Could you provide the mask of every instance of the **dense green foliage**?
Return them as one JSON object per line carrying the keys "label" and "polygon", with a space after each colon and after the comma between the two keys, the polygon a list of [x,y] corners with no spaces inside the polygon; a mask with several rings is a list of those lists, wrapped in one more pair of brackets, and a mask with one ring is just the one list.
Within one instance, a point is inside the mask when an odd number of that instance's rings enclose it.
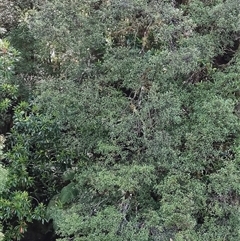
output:
{"label": "dense green foliage", "polygon": [[[55,239],[59,241],[73,240],[78,241],[125,241],[129,240],[146,241],[224,240],[233,241],[239,240],[240,194],[240,113],[240,57],[239,52],[240,26],[240,6],[238,0],[225,0],[154,1],[134,0],[36,1],[5,1],[0,6],[0,18],[2,22],[2,38],[0,45],[0,131],[0,155],[2,164],[0,168],[0,217],[6,241],[29,237],[30,228],[52,220]],[[46,227],[42,234],[49,232]],[[7,7],[9,2],[15,7]]]}

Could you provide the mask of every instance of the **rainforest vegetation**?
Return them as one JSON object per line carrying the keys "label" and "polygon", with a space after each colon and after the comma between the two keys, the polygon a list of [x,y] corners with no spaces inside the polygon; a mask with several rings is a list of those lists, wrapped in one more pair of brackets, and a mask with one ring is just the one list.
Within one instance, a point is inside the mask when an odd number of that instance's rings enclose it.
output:
{"label": "rainforest vegetation", "polygon": [[240,0],[48,0],[0,0],[0,7],[0,230],[0,240],[9,241],[235,241],[240,240],[240,53]]}

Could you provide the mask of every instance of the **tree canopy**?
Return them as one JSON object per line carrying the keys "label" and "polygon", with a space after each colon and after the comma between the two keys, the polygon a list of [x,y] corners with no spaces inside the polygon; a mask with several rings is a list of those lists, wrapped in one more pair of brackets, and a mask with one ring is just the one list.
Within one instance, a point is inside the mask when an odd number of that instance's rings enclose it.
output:
{"label": "tree canopy", "polygon": [[4,0],[0,5],[0,160],[0,219],[5,240],[24,240],[125,241],[129,240],[148,241],[223,240],[234,241],[239,240],[240,194],[240,147],[240,101],[240,80],[239,76],[240,66],[239,44],[240,36],[240,5],[238,0],[198,0],[180,1],[126,0],[16,1]]}

